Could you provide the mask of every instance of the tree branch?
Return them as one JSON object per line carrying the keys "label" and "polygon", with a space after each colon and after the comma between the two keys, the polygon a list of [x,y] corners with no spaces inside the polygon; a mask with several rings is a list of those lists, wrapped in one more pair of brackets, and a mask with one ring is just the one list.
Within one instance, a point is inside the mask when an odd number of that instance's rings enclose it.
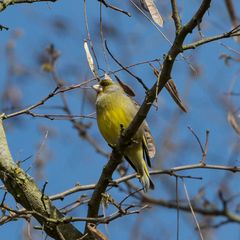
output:
{"label": "tree branch", "polygon": [[42,191],[39,189],[31,177],[24,172],[12,159],[8,146],[3,126],[1,116],[0,118],[0,177],[6,188],[8,192],[10,192],[17,202],[21,204],[25,209],[30,211],[34,211],[33,215],[43,227],[48,235],[55,239],[60,240],[59,231],[64,238],[65,239],[77,239],[81,237],[82,233],[77,230],[74,226],[69,223],[65,224],[58,224],[46,221],[47,218],[58,219],[64,217],[57,208],[52,205],[52,203],[46,195],[43,195]]}
{"label": "tree branch", "polygon": [[29,3],[44,2],[55,2],[58,0],[4,0],[0,2],[0,12],[6,9],[9,5],[13,5],[23,3]]}
{"label": "tree branch", "polygon": [[182,27],[181,19],[179,14],[177,5],[176,0],[171,0],[172,12],[172,17],[174,21],[176,30],[176,35],[178,35]]}
{"label": "tree branch", "polygon": [[106,8],[110,8],[111,9],[122,13],[128,15],[126,16],[131,17],[131,14],[128,12],[117,7],[110,4],[105,1],[107,0],[98,0],[99,2],[103,4]]}
{"label": "tree branch", "polygon": [[230,31],[225,33],[210,37],[207,37],[194,42],[189,44],[187,44],[183,46],[183,50],[195,49],[197,47],[208,43],[211,42],[226,38],[234,37],[236,36],[240,36],[240,25],[237,26],[237,27]]}
{"label": "tree branch", "polygon": [[[163,170],[155,170],[149,171],[150,176],[151,175],[159,175],[164,174],[173,175],[177,172],[182,171],[194,169],[210,169],[224,171],[232,172],[233,173],[240,172],[240,167],[234,166],[215,165],[211,164],[205,164],[201,162],[200,163],[181,166]],[[77,192],[92,190],[96,189],[96,184],[89,184],[87,185],[83,185],[75,186],[63,192],[50,196],[49,195],[50,200],[55,200],[59,199],[62,200],[67,196]],[[126,182],[129,180],[136,178],[136,173],[134,173],[110,181],[109,186],[117,186],[121,183]]]}
{"label": "tree branch", "polygon": [[[196,206],[196,204],[193,205],[194,211],[194,212],[202,215],[209,216],[213,216],[224,217],[228,220],[232,222],[240,223],[240,217],[239,215],[235,213],[230,211],[229,209],[225,209],[224,207],[220,208],[215,208],[212,206],[211,208],[207,208],[203,206]],[[167,201],[162,199],[156,199],[142,192],[139,192],[140,196],[141,194],[142,200],[143,202],[149,204],[162,206],[168,208],[181,210],[185,212],[191,212],[189,205],[180,204],[176,202],[167,200],[169,201]]]}

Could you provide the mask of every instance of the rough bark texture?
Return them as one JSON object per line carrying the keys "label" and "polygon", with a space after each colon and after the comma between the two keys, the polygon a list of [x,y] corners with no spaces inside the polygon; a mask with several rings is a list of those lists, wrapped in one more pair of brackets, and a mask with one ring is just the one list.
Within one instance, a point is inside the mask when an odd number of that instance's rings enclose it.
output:
{"label": "rough bark texture", "polygon": [[[47,234],[53,238],[59,240],[67,239],[68,240],[73,240],[78,239],[82,237],[82,233],[77,230],[71,223],[60,223],[63,216],[56,207],[54,207],[52,203],[46,195],[43,195],[42,191],[38,188],[33,179],[20,168],[12,159],[8,146],[2,122],[0,118],[0,177],[6,188],[8,192],[12,194],[16,201],[19,203],[27,210],[35,212],[33,215],[43,227]],[[58,219],[59,221],[53,222]]]}

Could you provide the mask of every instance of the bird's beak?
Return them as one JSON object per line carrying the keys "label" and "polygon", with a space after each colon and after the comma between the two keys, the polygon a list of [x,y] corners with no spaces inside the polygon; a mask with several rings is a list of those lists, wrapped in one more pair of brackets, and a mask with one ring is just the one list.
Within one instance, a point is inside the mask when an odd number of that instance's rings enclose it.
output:
{"label": "bird's beak", "polygon": [[101,88],[103,87],[98,84],[96,84],[91,87],[98,93],[102,91],[103,89]]}

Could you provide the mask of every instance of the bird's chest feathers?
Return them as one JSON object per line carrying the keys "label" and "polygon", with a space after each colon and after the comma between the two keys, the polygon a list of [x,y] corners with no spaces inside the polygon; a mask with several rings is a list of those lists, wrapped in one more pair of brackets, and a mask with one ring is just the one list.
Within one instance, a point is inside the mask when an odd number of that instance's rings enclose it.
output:
{"label": "bird's chest feathers", "polygon": [[98,100],[102,102],[101,103],[97,102],[97,119],[99,128],[102,134],[106,141],[110,144],[115,144],[117,143],[122,131],[128,127],[132,120],[134,115],[130,112],[129,111],[129,106],[126,106],[126,103],[115,98],[116,96],[113,95],[113,98],[100,99]]}

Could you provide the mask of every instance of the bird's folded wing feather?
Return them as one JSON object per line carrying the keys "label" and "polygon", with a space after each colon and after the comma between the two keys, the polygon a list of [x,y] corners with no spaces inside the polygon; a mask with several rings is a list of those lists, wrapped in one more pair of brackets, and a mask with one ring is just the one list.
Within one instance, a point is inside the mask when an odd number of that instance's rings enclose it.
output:
{"label": "bird's folded wing feather", "polygon": [[146,147],[148,152],[149,157],[152,158],[155,156],[156,150],[154,140],[151,134],[150,130],[146,121],[143,122],[144,135],[144,139],[146,143]]}
{"label": "bird's folded wing feather", "polygon": [[[151,158],[153,158],[155,156],[156,150],[155,144],[154,140],[150,131],[150,129],[146,121],[144,121],[142,127],[143,125],[144,135],[143,144],[144,144],[147,151],[148,156]],[[136,105],[137,111],[140,107],[140,106],[135,100],[131,98],[134,103]]]}
{"label": "bird's folded wing feather", "polygon": [[[143,142],[145,150],[147,150],[146,154],[148,154],[149,155],[145,157],[149,157],[152,158],[155,156],[156,150],[155,144],[152,136],[150,130],[146,121],[144,121],[143,124],[144,133],[144,137]],[[117,79],[120,85],[124,91],[126,93],[136,106],[137,111],[140,107],[140,105],[131,97],[135,96],[135,94],[131,88],[126,84],[122,82],[118,77]],[[150,161],[149,164],[150,166]]]}

